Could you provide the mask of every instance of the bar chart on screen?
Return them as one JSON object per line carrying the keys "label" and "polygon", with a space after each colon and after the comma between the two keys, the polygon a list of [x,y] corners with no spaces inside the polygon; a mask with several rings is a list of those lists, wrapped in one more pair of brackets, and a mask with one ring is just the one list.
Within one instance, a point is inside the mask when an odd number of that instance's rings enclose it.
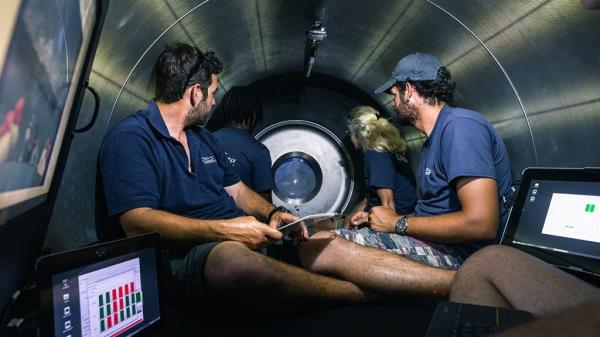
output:
{"label": "bar chart on screen", "polygon": [[557,193],[553,193],[542,231],[543,234],[551,235],[580,240],[591,241],[600,243],[600,209],[596,210],[596,205],[600,205],[600,197],[596,196]]}
{"label": "bar chart on screen", "polygon": [[82,328],[82,336],[98,337],[117,336],[143,321],[143,298],[140,275],[140,259],[136,258],[80,276],[79,285]]}

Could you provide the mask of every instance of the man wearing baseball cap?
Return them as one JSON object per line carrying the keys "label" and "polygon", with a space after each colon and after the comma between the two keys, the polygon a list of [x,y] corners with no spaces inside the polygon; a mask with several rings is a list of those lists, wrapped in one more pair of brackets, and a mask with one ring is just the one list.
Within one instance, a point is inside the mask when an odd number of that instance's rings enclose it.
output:
{"label": "man wearing baseball cap", "polygon": [[[393,250],[417,261],[437,267],[456,269],[471,253],[485,245],[499,241],[508,213],[502,201],[509,192],[512,179],[510,159],[502,139],[489,122],[479,112],[450,106],[455,86],[451,81],[450,73],[434,55],[420,53],[413,53],[398,61],[390,79],[376,90],[376,95],[385,92],[394,96],[393,105],[400,123],[412,125],[427,136],[420,155],[416,176],[421,198],[417,203],[414,214],[397,214],[394,210],[384,207],[375,207],[355,220],[354,226],[369,222],[371,229],[390,234],[374,233],[385,242],[393,242],[393,247],[375,245],[381,248]],[[340,233],[340,235],[354,241],[354,237]],[[360,241],[369,242],[364,236]]]}

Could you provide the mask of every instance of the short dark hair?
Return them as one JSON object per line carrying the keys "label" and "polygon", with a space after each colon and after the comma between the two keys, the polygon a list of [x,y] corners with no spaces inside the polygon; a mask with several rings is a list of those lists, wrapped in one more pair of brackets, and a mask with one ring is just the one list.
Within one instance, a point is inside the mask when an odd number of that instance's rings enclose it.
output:
{"label": "short dark hair", "polygon": [[447,68],[442,66],[438,70],[437,75],[435,80],[417,81],[413,81],[409,78],[405,81],[400,81],[396,83],[401,92],[405,91],[405,86],[407,82],[412,84],[420,95],[424,97],[427,102],[431,104],[438,100],[443,101],[447,103],[451,103],[453,98],[455,87],[455,83],[451,82],[451,75]]}
{"label": "short dark hair", "polygon": [[220,73],[223,67],[221,63],[212,51],[203,53],[197,48],[184,43],[173,43],[175,44],[166,45],[155,63],[156,83],[155,96],[157,100],[166,103],[172,103],[181,99],[186,89],[195,84],[199,84],[205,100],[208,95],[208,87],[211,85],[212,79],[211,75]]}
{"label": "short dark hair", "polygon": [[232,86],[225,94],[222,98],[213,115],[220,126],[236,126],[245,123],[249,123],[253,122],[257,123],[262,121],[263,113],[262,103],[247,87],[237,86]]}

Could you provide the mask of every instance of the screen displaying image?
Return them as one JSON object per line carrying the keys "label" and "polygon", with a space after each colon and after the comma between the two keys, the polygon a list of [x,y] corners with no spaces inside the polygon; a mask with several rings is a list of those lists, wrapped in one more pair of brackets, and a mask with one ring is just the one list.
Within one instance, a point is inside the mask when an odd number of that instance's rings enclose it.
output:
{"label": "screen displaying image", "polygon": [[158,274],[156,266],[156,256],[154,248],[146,248],[135,252],[52,275],[53,336],[90,337],[131,336],[146,329],[160,319],[160,311],[158,285]]}
{"label": "screen displaying image", "polygon": [[[14,8],[14,24],[9,28],[12,32],[8,38],[0,42],[0,152],[0,210],[44,194],[48,192],[71,107],[82,64],[83,52],[88,42],[95,9],[91,0],[81,0],[77,1],[63,0],[50,1],[42,0],[22,0],[11,4]],[[5,215],[0,217],[0,224],[7,220]]]}
{"label": "screen displaying image", "polygon": [[554,193],[550,202],[549,208],[542,230],[542,234],[557,236],[600,243],[600,212],[596,211],[596,205],[600,205],[600,197],[592,195],[581,195],[558,193]]}

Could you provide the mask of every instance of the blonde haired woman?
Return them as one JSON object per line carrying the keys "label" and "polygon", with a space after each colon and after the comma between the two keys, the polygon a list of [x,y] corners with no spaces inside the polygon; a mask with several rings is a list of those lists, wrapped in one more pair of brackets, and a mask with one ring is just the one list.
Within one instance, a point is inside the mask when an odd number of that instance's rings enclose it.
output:
{"label": "blonde haired woman", "polygon": [[[366,211],[375,206],[383,206],[394,209],[396,213],[404,215],[413,213],[416,201],[416,195],[415,180],[405,156],[407,146],[398,129],[384,118],[380,117],[379,112],[370,106],[359,106],[350,111],[348,122],[348,128],[353,145],[359,150],[363,152],[364,174],[367,195],[354,209],[347,221],[346,227],[350,225],[357,226],[367,221]],[[378,228],[370,228],[375,231],[379,231]]]}

